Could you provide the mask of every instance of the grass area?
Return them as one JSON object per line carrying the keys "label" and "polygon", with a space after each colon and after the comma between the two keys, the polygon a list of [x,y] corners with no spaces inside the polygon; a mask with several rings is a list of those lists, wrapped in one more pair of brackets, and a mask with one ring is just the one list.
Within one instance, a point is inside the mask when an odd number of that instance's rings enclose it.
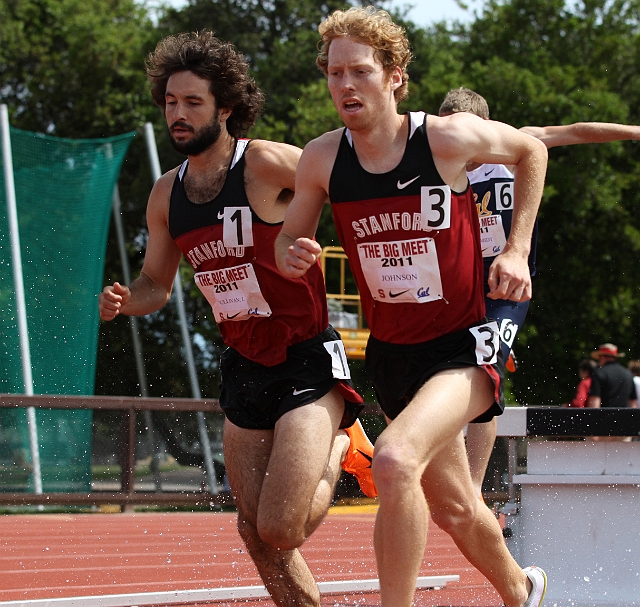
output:
{"label": "grass area", "polygon": [[[93,481],[119,481],[121,473],[121,467],[118,465],[92,465],[91,469]],[[151,475],[152,474],[149,462],[136,465],[134,472],[134,477],[138,478]],[[168,472],[178,470],[184,467],[174,461],[169,461],[159,466],[160,472]]]}
{"label": "grass area", "polygon": [[[21,490],[29,486],[32,480],[32,473],[30,469],[14,466],[0,466],[0,489],[10,487],[10,490]],[[118,465],[93,465],[91,468],[91,481],[119,481],[121,476],[121,467]],[[134,477],[139,478],[152,475],[149,463],[143,462],[136,466],[134,473]],[[185,467],[179,465],[175,460],[169,460],[159,467],[160,472],[169,472],[177,470]],[[42,470],[44,474],[48,474],[46,470]]]}

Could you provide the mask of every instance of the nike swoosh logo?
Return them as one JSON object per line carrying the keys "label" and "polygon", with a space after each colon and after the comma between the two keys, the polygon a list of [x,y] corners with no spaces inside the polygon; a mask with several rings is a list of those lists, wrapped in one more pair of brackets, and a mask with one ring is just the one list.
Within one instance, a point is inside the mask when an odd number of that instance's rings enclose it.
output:
{"label": "nike swoosh logo", "polygon": [[[371,463],[372,461],[372,457],[363,452],[359,449],[356,449],[357,452],[362,455],[365,459]],[[371,465],[369,465],[368,468],[371,468]]]}
{"label": "nike swoosh logo", "polygon": [[495,168],[487,172],[485,172],[485,176],[487,176],[491,174],[495,169]]}
{"label": "nike swoosh logo", "polygon": [[236,318],[241,312],[239,312],[233,315],[231,315],[227,314],[227,319],[231,320],[232,319]]}
{"label": "nike swoosh logo", "polygon": [[401,183],[399,179],[397,183],[397,188],[399,189],[403,189],[418,179],[419,179],[420,175],[419,175],[406,182],[402,183]]}
{"label": "nike swoosh logo", "polygon": [[390,298],[394,298],[398,297],[403,294],[408,292],[410,290],[408,289],[397,293],[394,293],[390,292],[389,295]]}
{"label": "nike swoosh logo", "polygon": [[224,218],[224,213],[223,211],[221,216],[221,211],[218,211],[217,217],[219,218],[217,219],[223,220]]}
{"label": "nike swoosh logo", "polygon": [[294,388],[293,391],[293,395],[295,396],[309,391],[313,391],[316,389],[310,388],[311,389],[306,389],[298,390]]}

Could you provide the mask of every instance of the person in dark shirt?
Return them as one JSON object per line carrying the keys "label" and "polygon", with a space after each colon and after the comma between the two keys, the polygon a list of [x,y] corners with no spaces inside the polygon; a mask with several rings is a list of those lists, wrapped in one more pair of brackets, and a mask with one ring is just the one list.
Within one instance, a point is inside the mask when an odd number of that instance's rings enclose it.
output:
{"label": "person in dark shirt", "polygon": [[446,531],[471,563],[493,584],[507,607],[540,607],[546,591],[546,574],[538,567],[520,568],[507,549],[499,524],[489,509],[480,502],[473,487],[464,445],[463,429],[470,420],[500,414],[503,406],[499,326],[493,321],[486,325],[478,216],[466,172],[467,162],[517,164],[514,185],[514,224],[503,252],[493,261],[489,282],[492,297],[518,302],[531,298],[531,277],[527,261],[535,219],[544,184],[548,151],[541,142],[507,125],[464,113],[441,117],[418,112],[398,113],[398,104],[407,96],[410,45],[404,31],[386,12],[371,6],[335,11],[318,26],[321,38],[317,63],[327,78],[329,92],[345,128],[331,131],[306,144],[296,172],[295,193],[276,244],[276,260],[283,275],[298,280],[316,263],[322,248],[314,239],[324,203],[330,202],[336,230],[354,274],[371,334],[366,350],[366,367],[388,424],[376,441],[372,467],[379,498],[374,537],[382,607],[412,607],[418,574],[424,555],[430,519]]}
{"label": "person in dark shirt", "polygon": [[636,407],[637,396],[632,373],[616,361],[625,354],[619,354],[617,346],[606,342],[590,355],[599,362],[599,367],[594,371],[588,400],[587,407],[596,408],[600,407],[607,408],[617,408]]}

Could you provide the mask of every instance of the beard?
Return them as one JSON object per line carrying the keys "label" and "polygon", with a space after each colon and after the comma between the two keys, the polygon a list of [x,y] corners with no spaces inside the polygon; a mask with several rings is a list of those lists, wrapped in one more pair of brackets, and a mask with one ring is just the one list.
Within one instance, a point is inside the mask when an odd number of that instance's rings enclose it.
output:
{"label": "beard", "polygon": [[[221,124],[216,113],[210,123],[201,128],[196,131],[189,124],[182,122],[175,122],[169,129],[170,140],[172,145],[175,150],[188,156],[196,156],[204,152],[218,140],[221,133]],[[187,141],[176,141],[172,135],[172,130],[174,126],[179,126],[188,129],[194,133],[194,137]]]}

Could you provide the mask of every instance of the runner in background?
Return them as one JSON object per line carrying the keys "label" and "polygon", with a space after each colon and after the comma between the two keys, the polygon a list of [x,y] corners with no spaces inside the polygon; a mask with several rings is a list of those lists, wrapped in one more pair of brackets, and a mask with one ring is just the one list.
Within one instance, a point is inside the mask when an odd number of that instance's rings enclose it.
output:
{"label": "runner in background", "polygon": [[[490,266],[504,248],[510,234],[513,214],[513,167],[502,164],[489,164],[469,163],[467,170],[478,212],[485,272],[485,300],[487,317],[495,320],[499,324],[502,350],[509,371],[516,371],[516,363],[512,348],[516,336],[523,324],[531,301],[516,302],[495,298],[489,291],[488,279]],[[549,148],[568,145],[640,139],[640,126],[612,123],[585,122],[566,125],[539,127],[522,127],[520,131],[539,139]],[[466,438],[470,469],[476,493],[482,497],[482,485],[495,441],[497,424],[496,418],[484,423],[473,423],[468,426]],[[490,119],[489,107],[485,99],[473,90],[461,87],[450,91],[445,98],[439,110],[440,117],[462,112],[471,113],[486,120]],[[537,221],[533,231],[528,263],[531,276],[536,275]]]}

